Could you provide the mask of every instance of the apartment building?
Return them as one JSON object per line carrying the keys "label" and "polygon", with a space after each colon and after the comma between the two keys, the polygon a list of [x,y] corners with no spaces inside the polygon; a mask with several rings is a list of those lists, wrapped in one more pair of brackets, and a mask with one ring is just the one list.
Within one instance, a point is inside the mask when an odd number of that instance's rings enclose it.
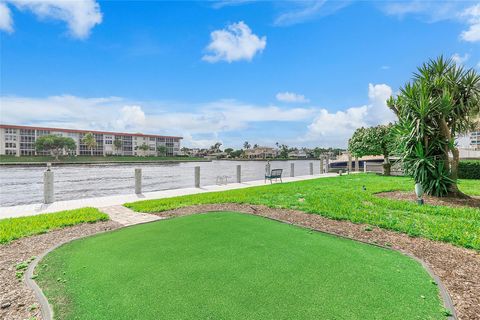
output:
{"label": "apartment building", "polygon": [[[92,133],[97,141],[96,146],[93,150],[93,155],[99,156],[114,155],[130,155],[148,156],[157,155],[157,148],[160,146],[166,146],[166,156],[174,156],[180,153],[180,145],[182,137],[174,136],[166,136],[135,133],[107,132],[103,131],[37,127],[13,125],[6,125],[0,124],[0,155],[13,155],[17,156],[36,155],[46,155],[46,152],[37,152],[35,149],[35,142],[38,137],[49,134],[73,138],[76,144],[76,150],[72,151],[72,155],[91,155],[92,151],[82,141],[84,136],[88,133]],[[148,146],[148,150],[144,151],[138,148],[144,144]],[[116,140],[120,141],[120,143],[114,141]]]}
{"label": "apartment building", "polygon": [[477,125],[476,130],[473,131],[469,133],[470,143],[470,148],[474,150],[480,150],[480,116],[477,120]]}

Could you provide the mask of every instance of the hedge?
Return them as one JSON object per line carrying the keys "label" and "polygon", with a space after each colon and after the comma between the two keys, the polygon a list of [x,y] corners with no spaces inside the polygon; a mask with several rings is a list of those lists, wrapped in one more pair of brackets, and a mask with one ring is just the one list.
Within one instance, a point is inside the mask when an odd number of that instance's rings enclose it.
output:
{"label": "hedge", "polygon": [[480,160],[469,160],[465,161],[460,161],[458,170],[459,169],[458,173],[460,179],[480,179]]}

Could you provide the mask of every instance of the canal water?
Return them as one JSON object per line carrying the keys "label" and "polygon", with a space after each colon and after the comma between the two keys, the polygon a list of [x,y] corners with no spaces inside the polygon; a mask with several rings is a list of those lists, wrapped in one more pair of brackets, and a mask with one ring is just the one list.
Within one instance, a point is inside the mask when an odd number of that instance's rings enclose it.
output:
{"label": "canal water", "polygon": [[[210,162],[191,162],[148,164],[102,164],[80,165],[65,165],[53,166],[55,185],[55,201],[134,193],[134,168],[142,168],[142,191],[147,192],[190,187],[194,187],[194,166],[201,166],[201,185],[214,185],[218,176],[228,176],[228,183],[235,182],[236,176],[236,165],[242,165],[242,181],[249,181],[263,179],[266,161],[233,161],[219,160]],[[46,167],[38,166],[6,166],[0,166],[0,206],[11,206],[24,204],[39,203],[43,202],[43,173]],[[314,174],[320,173],[320,162],[316,160],[296,160],[294,161],[271,161],[271,169],[279,168],[284,169],[283,176],[290,177],[290,163],[295,163],[295,176],[309,174],[309,163],[314,162]]]}

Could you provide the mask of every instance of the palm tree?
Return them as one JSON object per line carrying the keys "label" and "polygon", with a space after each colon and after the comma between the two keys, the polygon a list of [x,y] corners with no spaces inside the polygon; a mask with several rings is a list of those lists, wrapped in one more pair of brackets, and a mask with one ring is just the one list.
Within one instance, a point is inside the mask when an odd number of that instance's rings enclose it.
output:
{"label": "palm tree", "polygon": [[253,149],[254,147],[254,149],[259,147],[259,145],[258,144],[254,144]]}
{"label": "palm tree", "polygon": [[97,147],[97,143],[94,135],[92,135],[94,134],[90,132],[86,134],[85,135],[82,140],[83,144],[85,144],[88,149],[90,149],[92,157],[93,155],[93,149]]}
{"label": "palm tree", "polygon": [[[421,184],[427,193],[438,196],[449,194],[457,196],[464,196],[457,187],[459,152],[454,139],[469,132],[475,124],[475,119],[480,113],[480,75],[473,69],[466,69],[462,66],[458,66],[450,59],[440,57],[435,60],[431,60],[419,67],[411,83],[407,83],[401,90],[397,98],[390,98],[388,104],[398,117],[399,146],[406,172],[414,177],[416,182]],[[453,155],[453,161],[449,163],[449,153]]]}
{"label": "palm tree", "polygon": [[223,143],[217,142],[215,144],[210,147],[211,152],[213,153],[217,153],[221,152],[220,148],[222,144]]}
{"label": "palm tree", "polygon": [[115,152],[116,155],[119,149],[120,150],[122,147],[122,141],[120,139],[116,139],[113,141],[113,145]]}
{"label": "palm tree", "polygon": [[158,144],[157,149],[158,156],[162,156],[165,157],[167,152],[167,147],[163,145],[159,145]]}
{"label": "palm tree", "polygon": [[248,141],[245,141],[243,145],[244,149],[250,149],[251,146]]}

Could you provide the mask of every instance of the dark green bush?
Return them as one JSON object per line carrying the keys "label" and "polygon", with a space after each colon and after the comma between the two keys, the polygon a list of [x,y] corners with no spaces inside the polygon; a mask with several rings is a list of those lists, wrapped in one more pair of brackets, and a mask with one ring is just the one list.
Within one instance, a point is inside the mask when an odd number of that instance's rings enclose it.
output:
{"label": "dark green bush", "polygon": [[480,160],[469,160],[467,161],[461,161],[459,164],[459,178],[464,179],[480,179]]}

